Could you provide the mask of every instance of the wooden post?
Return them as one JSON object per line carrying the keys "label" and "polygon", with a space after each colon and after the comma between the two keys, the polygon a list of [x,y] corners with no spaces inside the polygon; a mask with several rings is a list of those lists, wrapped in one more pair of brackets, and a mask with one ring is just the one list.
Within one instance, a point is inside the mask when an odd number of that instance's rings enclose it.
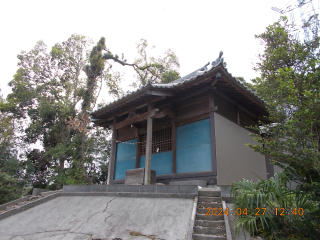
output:
{"label": "wooden post", "polygon": [[112,130],[113,130],[112,134],[111,147],[110,160],[109,164],[108,171],[107,185],[112,185],[112,183],[114,179],[115,162],[116,154],[116,142],[115,140],[117,136],[116,123],[116,116],[113,121]]}
{"label": "wooden post", "polygon": [[237,124],[240,125],[240,119],[239,108],[240,107],[236,106],[237,120]]}
{"label": "wooden post", "polygon": [[144,185],[150,185],[151,173],[151,163],[152,145],[152,130],[153,120],[151,117],[151,112],[153,107],[153,103],[148,103],[147,125],[147,129],[146,148],[146,153],[145,166],[145,170]]}
{"label": "wooden post", "polygon": [[[215,125],[214,114],[213,110],[210,114],[210,128],[211,146],[212,164],[212,171],[214,176],[217,176],[217,164],[216,153],[216,149],[215,130]],[[214,106],[215,108],[214,95],[213,91],[209,91],[209,107],[213,108]]]}
{"label": "wooden post", "polygon": [[136,129],[137,133],[137,139],[136,154],[135,168],[139,168],[140,164],[141,147],[141,142],[140,144],[141,140],[140,133],[140,128],[138,128]]}
{"label": "wooden post", "polygon": [[174,119],[172,119],[172,173],[175,174],[176,172],[176,127]]}
{"label": "wooden post", "polygon": [[214,112],[211,112],[210,115],[210,130],[211,142],[211,146],[212,164],[212,171],[214,176],[217,176],[217,167],[216,150],[216,146],[215,131],[215,127]]}

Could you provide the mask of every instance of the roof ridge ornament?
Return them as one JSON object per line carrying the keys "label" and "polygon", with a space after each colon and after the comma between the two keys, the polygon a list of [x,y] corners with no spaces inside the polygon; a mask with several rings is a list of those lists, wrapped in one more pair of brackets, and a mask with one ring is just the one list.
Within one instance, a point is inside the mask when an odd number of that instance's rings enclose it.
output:
{"label": "roof ridge ornament", "polygon": [[209,62],[200,69],[197,71],[206,71],[207,70],[207,66],[211,63]]}
{"label": "roof ridge ornament", "polygon": [[222,56],[223,55],[223,51],[220,51],[219,53],[219,57],[214,61],[213,61],[211,65],[212,65],[211,68],[215,68],[216,67],[222,63],[224,68],[225,67],[226,67],[227,64],[224,62],[223,63],[224,59]]}

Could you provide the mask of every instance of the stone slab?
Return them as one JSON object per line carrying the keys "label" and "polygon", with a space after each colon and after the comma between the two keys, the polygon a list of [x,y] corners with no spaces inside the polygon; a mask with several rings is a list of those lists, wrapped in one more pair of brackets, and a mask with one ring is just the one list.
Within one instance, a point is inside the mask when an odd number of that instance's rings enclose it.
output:
{"label": "stone slab", "polygon": [[33,188],[32,191],[32,196],[34,196],[38,195],[43,192],[47,192],[49,190],[38,188]]}
{"label": "stone slab", "polygon": [[1,220],[0,223],[0,235],[5,239],[49,239],[53,240],[64,239],[133,239],[139,240],[148,239],[192,239],[190,232],[193,227],[192,216],[194,205],[194,199],[166,198],[148,198],[140,197],[132,198],[113,196],[102,196],[103,193],[90,193],[93,194],[100,194],[101,196],[60,196],[43,203],[27,210]]}

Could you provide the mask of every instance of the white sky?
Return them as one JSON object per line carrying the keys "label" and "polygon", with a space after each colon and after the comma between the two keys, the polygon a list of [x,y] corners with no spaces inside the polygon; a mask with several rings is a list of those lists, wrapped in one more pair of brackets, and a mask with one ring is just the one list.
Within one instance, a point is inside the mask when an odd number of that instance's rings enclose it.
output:
{"label": "white sky", "polygon": [[[38,40],[42,40],[47,44],[49,49],[56,43],[67,40],[74,33],[84,35],[93,39],[95,44],[102,36],[106,37],[106,45],[114,53],[120,54],[124,53],[128,62],[132,62],[136,54],[136,44],[141,38],[145,38],[150,45],[155,45],[162,53],[170,47],[180,59],[180,75],[184,76],[218,57],[219,51],[223,51],[228,70],[234,76],[243,76],[247,81],[259,75],[252,70],[257,54],[261,49],[259,42],[253,35],[263,33],[266,26],[273,23],[280,17],[279,13],[271,10],[271,6],[281,8],[291,0],[240,0],[180,1],[140,1],[136,0],[126,1],[103,1],[93,0],[89,1],[59,0],[50,1],[36,0],[2,0],[0,4],[0,25],[1,29],[0,46],[0,68],[1,72],[0,87],[5,97],[11,90],[6,84],[11,80],[17,69],[18,60],[16,56],[21,50],[30,51]],[[131,73],[125,77],[129,83],[133,78]],[[318,7],[317,0],[313,4]]]}

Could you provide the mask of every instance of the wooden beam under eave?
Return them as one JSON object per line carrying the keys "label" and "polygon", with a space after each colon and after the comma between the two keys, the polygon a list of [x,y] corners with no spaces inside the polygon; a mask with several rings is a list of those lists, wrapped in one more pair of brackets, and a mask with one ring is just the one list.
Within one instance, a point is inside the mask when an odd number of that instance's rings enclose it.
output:
{"label": "wooden beam under eave", "polygon": [[[149,100],[149,101],[137,106],[133,107],[131,106],[121,110],[121,111],[122,112],[118,111],[111,114],[111,113],[109,114],[112,115],[104,120],[109,121],[113,119],[114,117],[114,115],[119,116],[121,116],[128,113],[133,109],[137,110],[142,108],[148,105],[148,102],[150,102],[154,103],[162,100],[166,98],[167,97],[161,96],[163,97],[157,97],[153,99]],[[103,115],[102,113],[101,115]]]}
{"label": "wooden beam under eave", "polygon": [[214,87],[215,84],[217,83],[220,78],[221,80],[221,74],[222,73],[218,72],[215,77],[214,80],[210,86],[211,88]]}
{"label": "wooden beam under eave", "polygon": [[249,110],[245,107],[241,105],[222,92],[216,89],[214,89],[214,93],[216,93],[220,95],[220,96],[224,98],[238,107],[242,110],[246,112],[251,115],[251,116],[256,117],[256,114]]}
{"label": "wooden beam under eave", "polygon": [[147,119],[147,114],[149,113],[145,113],[141,114],[137,116],[133,117],[129,119],[127,119],[121,122],[117,123],[115,128],[118,129],[119,129],[128,125],[143,121]]}
{"label": "wooden beam under eave", "polygon": [[150,117],[155,118],[162,118],[166,116],[169,116],[170,118],[174,118],[174,114],[170,109],[166,109],[160,112],[157,112]]}
{"label": "wooden beam under eave", "polygon": [[147,129],[146,148],[145,169],[144,184],[145,185],[150,185],[151,179],[151,163],[152,145],[152,136],[153,120],[151,117],[152,107],[153,109],[153,104],[148,102],[147,124]]}
{"label": "wooden beam under eave", "polygon": [[214,80],[210,87],[213,88],[218,81],[219,79],[218,78]]}
{"label": "wooden beam under eave", "polygon": [[218,110],[218,106],[213,106],[215,107],[210,107],[206,109],[202,110],[200,110],[192,112],[182,115],[177,116],[175,119],[176,121],[185,120],[183,119],[193,118],[193,117],[207,113],[213,112]]}
{"label": "wooden beam under eave", "polygon": [[[241,93],[248,97],[251,102],[256,104],[263,108],[265,108],[265,107],[264,103],[251,93],[243,87],[238,85],[240,84],[235,81],[230,79],[230,77],[224,77],[225,83],[226,83],[232,86],[236,89]],[[227,73],[224,75],[228,75]]]}
{"label": "wooden beam under eave", "polygon": [[160,90],[148,89],[147,92],[147,94],[151,95],[160,96],[165,96],[163,97],[169,96],[173,96],[175,95],[173,91],[164,91]]}

